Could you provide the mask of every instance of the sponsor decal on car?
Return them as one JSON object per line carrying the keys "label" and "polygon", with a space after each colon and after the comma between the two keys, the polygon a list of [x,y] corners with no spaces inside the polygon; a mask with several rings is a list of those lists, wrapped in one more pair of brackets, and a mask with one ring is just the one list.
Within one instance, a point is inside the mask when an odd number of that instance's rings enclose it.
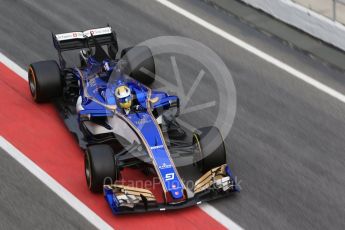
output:
{"label": "sponsor decal on car", "polygon": [[56,37],[58,41],[62,41],[72,39],[82,39],[86,37],[96,36],[101,35],[110,34],[111,32],[111,28],[109,27],[103,27],[105,28],[101,28],[89,30],[82,32],[73,32],[60,34],[56,34]]}
{"label": "sponsor decal on car", "polygon": [[172,168],[172,166],[173,165],[164,163],[158,167],[161,169],[165,169]]}
{"label": "sponsor decal on car", "polygon": [[[164,147],[163,145],[156,145],[158,146],[154,146],[150,147],[152,151],[153,150],[160,149]],[[165,164],[165,163],[164,162],[164,164]]]}

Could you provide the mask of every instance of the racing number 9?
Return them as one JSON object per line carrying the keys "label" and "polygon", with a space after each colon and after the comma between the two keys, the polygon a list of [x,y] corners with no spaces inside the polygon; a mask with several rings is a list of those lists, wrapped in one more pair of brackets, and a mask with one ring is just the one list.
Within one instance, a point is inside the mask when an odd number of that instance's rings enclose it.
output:
{"label": "racing number 9", "polygon": [[174,173],[167,173],[165,176],[165,180],[168,181],[173,180],[175,176]]}

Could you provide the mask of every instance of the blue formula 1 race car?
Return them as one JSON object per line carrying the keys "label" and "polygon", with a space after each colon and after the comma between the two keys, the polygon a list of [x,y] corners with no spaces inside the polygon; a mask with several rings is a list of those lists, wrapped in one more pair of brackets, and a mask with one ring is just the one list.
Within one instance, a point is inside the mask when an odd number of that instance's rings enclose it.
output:
{"label": "blue formula 1 race car", "polygon": [[[29,87],[33,98],[38,103],[49,102],[54,103],[69,130],[74,134],[81,148],[85,150],[85,175],[88,188],[95,193],[103,191],[105,198],[113,212],[117,214],[176,209],[190,206],[229,195],[238,189],[226,160],[225,148],[221,134],[216,127],[207,127],[197,130],[189,137],[175,119],[179,114],[179,98],[163,92],[153,90],[149,87],[155,80],[155,63],[151,50],[145,46],[139,46],[123,49],[119,58],[117,58],[118,45],[115,33],[109,26],[88,31],[59,34],[52,34],[54,45],[58,52],[59,64],[55,61],[43,61],[30,64],[28,72]],[[125,167],[158,177],[163,194],[159,200],[149,188],[130,186],[121,180],[121,175]],[[68,67],[63,54],[71,50],[79,51],[78,67]]]}

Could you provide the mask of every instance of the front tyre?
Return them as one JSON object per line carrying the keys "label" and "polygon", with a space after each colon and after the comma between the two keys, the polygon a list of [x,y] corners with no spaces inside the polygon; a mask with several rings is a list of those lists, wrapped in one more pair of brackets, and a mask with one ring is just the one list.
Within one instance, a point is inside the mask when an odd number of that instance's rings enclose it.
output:
{"label": "front tyre", "polygon": [[39,103],[43,102],[47,102],[54,98],[61,96],[62,92],[62,87],[61,74],[60,69],[56,61],[51,60],[49,61],[44,61],[33,63],[29,67],[28,72],[28,76],[29,88],[32,96],[35,102]]}
{"label": "front tyre", "polygon": [[100,145],[94,145],[88,146],[86,151],[84,163],[85,163],[85,172],[86,180],[88,187],[91,191],[95,193],[99,193],[103,191],[103,185],[106,183],[114,183],[120,177],[120,173],[115,163],[113,151],[109,145],[102,144]]}
{"label": "front tyre", "polygon": [[226,160],[226,152],[224,142],[221,133],[217,127],[204,127],[206,128],[201,128],[193,134],[193,142],[195,146],[195,160],[197,165],[201,171],[203,173],[227,163]]}

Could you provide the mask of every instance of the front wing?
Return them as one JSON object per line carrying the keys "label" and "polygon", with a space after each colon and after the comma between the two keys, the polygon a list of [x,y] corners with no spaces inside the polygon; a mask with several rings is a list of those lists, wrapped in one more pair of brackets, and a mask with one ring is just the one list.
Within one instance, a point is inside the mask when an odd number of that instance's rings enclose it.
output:
{"label": "front wing", "polygon": [[104,196],[111,209],[114,214],[119,214],[138,213],[152,211],[161,211],[179,209],[201,204],[205,202],[227,196],[239,191],[239,186],[236,184],[228,165],[224,164],[211,170],[206,173],[195,182],[194,185],[193,191],[189,193],[184,201],[176,203],[166,203],[168,202],[159,203],[151,191],[146,189],[132,187],[116,184],[104,185]]}

